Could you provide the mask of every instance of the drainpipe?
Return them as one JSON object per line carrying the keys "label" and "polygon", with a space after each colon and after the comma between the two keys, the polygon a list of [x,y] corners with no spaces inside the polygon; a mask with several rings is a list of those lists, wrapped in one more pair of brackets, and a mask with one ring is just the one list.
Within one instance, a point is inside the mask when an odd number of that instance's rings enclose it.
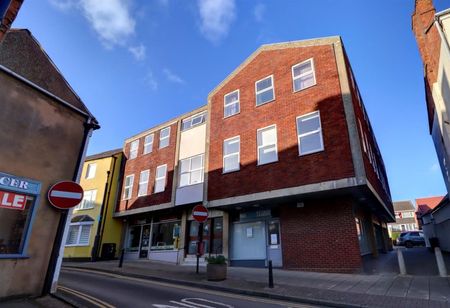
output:
{"label": "drainpipe", "polygon": [[[55,293],[57,288],[57,284],[59,277],[65,245],[64,246],[64,241],[67,237],[71,217],[72,213],[72,209],[68,210],[63,210],[61,213],[56,235],[51,254],[46,276],[44,283],[42,294],[45,295],[49,293]],[[89,115],[89,117],[84,124],[85,127],[83,139],[78,157],[75,172],[74,170],[73,180],[78,183],[80,179],[82,170],[82,163],[85,159],[88,144],[93,130],[100,128],[95,119]]]}
{"label": "drainpipe", "polygon": [[105,206],[105,203],[107,203],[107,198],[109,186],[110,176],[110,172],[108,169],[107,174],[107,178],[104,189],[104,193],[103,195],[99,218],[96,233],[94,240],[94,242],[91,253],[91,259],[94,263],[98,258],[98,253],[100,242],[101,227],[103,223],[104,219],[103,218]]}

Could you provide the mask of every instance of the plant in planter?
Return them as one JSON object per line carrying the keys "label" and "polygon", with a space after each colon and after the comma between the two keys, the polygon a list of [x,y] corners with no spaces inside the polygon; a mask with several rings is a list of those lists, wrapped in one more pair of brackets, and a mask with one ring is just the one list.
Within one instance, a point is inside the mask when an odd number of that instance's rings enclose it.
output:
{"label": "plant in planter", "polygon": [[218,255],[216,256],[206,257],[207,265],[207,280],[214,281],[218,281],[225,280],[227,276],[227,267],[226,258],[222,255]]}

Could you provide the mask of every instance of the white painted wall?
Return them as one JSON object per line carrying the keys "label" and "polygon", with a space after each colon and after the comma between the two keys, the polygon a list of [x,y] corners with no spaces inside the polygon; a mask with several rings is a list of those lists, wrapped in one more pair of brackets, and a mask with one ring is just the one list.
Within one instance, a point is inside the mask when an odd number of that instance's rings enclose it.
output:
{"label": "white painted wall", "polygon": [[206,143],[206,124],[202,124],[183,132],[181,132],[179,154],[179,159],[181,160],[187,158],[204,153],[205,153]]}

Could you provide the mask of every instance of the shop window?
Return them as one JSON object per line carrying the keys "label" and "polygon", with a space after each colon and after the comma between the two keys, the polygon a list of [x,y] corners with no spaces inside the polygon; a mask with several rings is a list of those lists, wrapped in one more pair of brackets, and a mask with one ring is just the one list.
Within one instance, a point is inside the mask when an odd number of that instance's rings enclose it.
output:
{"label": "shop window", "polygon": [[[19,195],[13,193],[0,191],[0,256],[5,255],[23,254],[25,242],[34,206],[34,198],[30,196]],[[14,200],[20,200],[21,206],[14,207]]]}
{"label": "shop window", "polygon": [[180,221],[174,222],[165,222],[157,223],[153,224],[152,239],[151,250],[171,250],[175,248],[175,243],[178,239],[180,231]]}
{"label": "shop window", "polygon": [[159,148],[160,149],[164,148],[168,146],[169,146],[170,140],[170,127],[167,127],[160,130]]}
{"label": "shop window", "polygon": [[199,183],[203,183],[204,171],[204,155],[202,154],[196,156],[181,160],[180,163],[180,187],[197,184]]}
{"label": "shop window", "polygon": [[87,165],[85,179],[93,179],[95,177],[97,164],[96,163],[92,163]]}
{"label": "shop window", "polygon": [[297,129],[298,137],[299,155],[304,155],[313,153],[324,150],[324,146],[323,142],[320,115],[319,111],[314,112],[297,118]]}
{"label": "shop window", "polygon": [[236,114],[240,112],[240,103],[239,98],[240,94],[239,90],[236,90],[224,96],[224,118],[229,117]]}
{"label": "shop window", "polygon": [[[205,254],[221,254],[223,250],[223,221],[222,217],[215,218],[209,219],[203,225],[203,245]],[[199,229],[199,223],[195,221],[190,221],[189,224],[188,250],[188,254],[196,254],[197,252],[198,233]]]}
{"label": "shop window", "polygon": [[143,154],[146,154],[151,153],[153,148],[154,134],[150,134],[146,136],[145,135],[144,141],[144,145]]}
{"label": "shop window", "polygon": [[140,244],[141,235],[142,227],[140,226],[132,226],[128,228],[127,247],[127,251],[131,252],[135,252],[139,250]]}
{"label": "shop window", "polygon": [[277,136],[276,127],[277,126],[273,125],[265,128],[258,129],[257,134],[258,158],[258,165],[266,164],[269,163],[274,162],[278,160],[277,145]]}

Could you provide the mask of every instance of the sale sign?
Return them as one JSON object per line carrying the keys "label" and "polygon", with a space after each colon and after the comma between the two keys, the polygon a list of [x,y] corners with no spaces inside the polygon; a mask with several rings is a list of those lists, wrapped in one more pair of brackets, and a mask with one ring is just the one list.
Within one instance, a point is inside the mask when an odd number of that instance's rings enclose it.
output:
{"label": "sale sign", "polygon": [[25,209],[26,201],[26,196],[24,195],[19,194],[15,193],[2,191],[0,189],[0,208],[6,208],[10,209],[23,210]]}

